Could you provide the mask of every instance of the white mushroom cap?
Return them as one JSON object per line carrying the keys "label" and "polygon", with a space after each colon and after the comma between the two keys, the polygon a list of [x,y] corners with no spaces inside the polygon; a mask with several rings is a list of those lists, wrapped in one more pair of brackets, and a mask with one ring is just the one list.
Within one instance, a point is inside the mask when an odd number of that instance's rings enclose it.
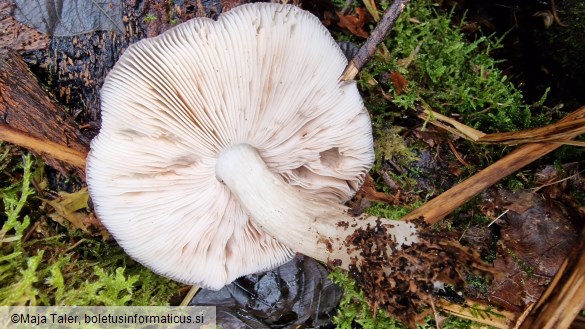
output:
{"label": "white mushroom cap", "polygon": [[270,170],[306,192],[332,201],[343,202],[351,197],[359,187],[374,158],[370,122],[354,82],[339,81],[347,61],[330,35],[316,17],[292,5],[256,3],[237,7],[221,16],[217,21],[200,17],[184,23],[155,38],[142,40],[128,48],[108,76],[102,90],[102,127],[99,135],[93,140],[87,162],[87,181],[97,215],[128,254],[154,271],[178,281],[217,289],[243,275],[275,267],[289,260],[295,253],[267,235],[245,213],[227,187],[215,178],[215,166],[218,155],[232,145],[246,143],[256,148]]}

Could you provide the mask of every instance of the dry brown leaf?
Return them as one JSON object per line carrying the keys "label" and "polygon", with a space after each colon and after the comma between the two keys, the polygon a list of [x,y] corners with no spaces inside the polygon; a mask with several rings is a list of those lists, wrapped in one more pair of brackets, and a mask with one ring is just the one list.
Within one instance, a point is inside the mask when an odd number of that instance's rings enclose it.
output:
{"label": "dry brown leaf", "polygon": [[374,179],[368,174],[367,174],[364,182],[358,193],[363,194],[364,198],[370,201],[374,201],[385,202],[391,204],[396,204],[396,199],[394,196],[383,193],[376,190]]}
{"label": "dry brown leaf", "polygon": [[83,230],[84,232],[88,232],[85,222],[88,216],[86,212],[81,212],[80,210],[88,208],[89,194],[86,188],[85,188],[77,192],[71,193],[63,192],[59,192],[59,198],[54,200],[43,200],[53,207],[56,212],[49,214],[49,217],[62,225],[66,226],[66,222],[71,223],[76,228]]}
{"label": "dry brown leaf", "polygon": [[408,84],[408,80],[405,79],[403,75],[396,71],[394,71],[390,73],[390,80],[391,80],[397,95],[400,95],[404,90]]}
{"label": "dry brown leaf", "polygon": [[503,208],[513,211],[518,214],[522,214],[527,210],[534,207],[535,205],[533,201],[533,195],[529,193],[520,193],[517,199],[512,203],[508,205],[505,205]]}
{"label": "dry brown leaf", "polygon": [[354,35],[361,37],[366,38],[368,37],[368,33],[362,28],[367,22],[367,17],[366,13],[363,9],[359,7],[355,9],[355,15],[344,15],[340,12],[337,12],[337,15],[340,21],[336,24],[341,28],[344,28]]}

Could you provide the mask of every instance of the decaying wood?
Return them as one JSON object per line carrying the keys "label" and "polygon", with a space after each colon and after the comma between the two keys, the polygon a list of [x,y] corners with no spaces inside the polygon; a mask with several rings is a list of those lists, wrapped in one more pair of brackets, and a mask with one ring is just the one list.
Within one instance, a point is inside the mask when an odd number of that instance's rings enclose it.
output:
{"label": "decaying wood", "polygon": [[42,156],[61,161],[80,169],[86,168],[85,167],[87,153],[78,151],[68,147],[63,146],[57,143],[31,136],[28,134],[13,128],[3,123],[0,123],[0,140],[21,146]]}
{"label": "decaying wood", "polygon": [[[0,52],[0,116],[2,139],[23,147],[27,147],[40,154],[49,165],[65,173],[73,171],[82,172],[85,164],[79,163],[79,159],[74,160],[70,157],[60,158],[63,152],[52,153],[58,147],[71,149],[67,154],[80,156],[88,153],[89,140],[80,133],[74,121],[58,103],[52,100],[40,85],[34,76],[28,69],[21,57],[12,52]],[[27,135],[31,138],[22,138]],[[46,141],[46,145],[41,144]]]}
{"label": "decaying wood", "polygon": [[530,329],[534,328],[549,329],[565,329],[570,327],[574,319],[585,307],[585,228],[581,233],[580,241],[577,247],[573,248],[544,293],[520,326],[521,329]]}
{"label": "decaying wood", "polygon": [[[402,218],[403,220],[422,218],[429,223],[434,224],[477,195],[500,180],[517,171],[523,167],[560,147],[562,143],[530,143],[522,146],[506,156],[464,181],[431,200]],[[585,105],[558,122],[561,124],[585,118]],[[565,131],[563,136],[567,139],[574,138],[582,133],[582,129],[575,129],[572,131]]]}
{"label": "decaying wood", "polygon": [[48,36],[40,32],[17,21],[13,16],[14,5],[9,1],[0,1],[0,47],[4,49],[9,49],[18,52],[34,51],[35,50],[44,49],[48,46],[49,40]]}

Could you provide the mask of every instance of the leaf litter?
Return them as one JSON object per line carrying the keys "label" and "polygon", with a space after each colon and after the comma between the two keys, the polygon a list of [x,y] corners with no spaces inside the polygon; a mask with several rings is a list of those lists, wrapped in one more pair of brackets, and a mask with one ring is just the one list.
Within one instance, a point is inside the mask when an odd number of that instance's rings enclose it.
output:
{"label": "leaf litter", "polygon": [[[521,192],[499,191],[491,205],[486,205],[491,198],[483,199],[483,209],[505,209],[509,212],[495,223],[501,231],[501,238],[497,246],[498,256],[493,266],[501,273],[506,273],[506,277],[495,276],[489,292],[492,300],[505,299],[504,307],[520,309],[537,296],[556,269],[555,258],[562,260],[562,246],[569,251],[571,236],[575,235],[571,218],[583,218],[585,211],[581,202],[577,201],[559,187],[579,180],[583,191],[583,177],[578,175],[576,179],[552,185],[548,190],[537,195],[526,191]],[[399,295],[389,295],[388,292],[365,287],[365,291],[372,291],[376,301],[374,307],[385,305],[385,301],[395,303],[395,310],[403,311],[405,306],[411,307],[427,303],[432,296],[428,277],[438,276],[451,283],[456,289],[463,289],[461,283],[466,270],[492,273],[489,269],[464,267],[465,271],[452,270],[445,273],[439,273],[438,269],[449,264],[445,258],[435,263],[438,267],[421,268],[416,275],[412,276],[412,271],[405,264],[410,261],[417,265],[423,258],[444,256],[445,252],[457,255],[464,255],[463,259],[477,259],[478,255],[469,249],[458,249],[445,242],[439,242],[437,237],[425,237],[425,242],[415,249],[404,251],[404,255],[398,256],[394,265],[398,271],[398,277],[408,281],[393,286],[401,292],[407,292],[406,296]],[[88,228],[87,221],[92,222],[91,216],[79,215],[87,205],[82,192],[78,195],[62,194],[58,200],[47,201],[56,211],[50,215],[67,226],[67,222],[79,229]],[[364,11],[360,14],[356,9],[356,15],[344,15],[340,20],[351,33],[358,36],[367,37],[367,32],[362,28],[367,21]],[[353,273],[358,279],[370,276],[377,278],[376,284],[389,283],[388,278],[378,271],[366,271],[357,268]],[[482,229],[477,230],[477,226],[473,226],[466,232],[478,232],[477,237],[480,241],[485,241],[492,237],[488,230]],[[359,232],[356,241],[371,241],[375,247],[380,241],[374,243],[371,239],[377,236],[378,232]],[[509,284],[513,297],[498,295],[498,284]],[[392,78],[392,84],[398,89],[403,89],[406,85],[406,79],[402,75]],[[374,249],[369,250],[376,264],[380,255]],[[553,202],[543,201],[545,194],[547,198],[556,195]],[[564,234],[569,238],[562,240],[554,241]],[[545,254],[545,261],[535,260]],[[372,193],[378,193],[375,187],[371,188]],[[453,241],[454,237],[442,236]],[[106,28],[98,23],[98,29]],[[557,172],[549,178],[561,175]],[[557,178],[547,181],[554,183]],[[434,141],[434,137],[425,136]]]}

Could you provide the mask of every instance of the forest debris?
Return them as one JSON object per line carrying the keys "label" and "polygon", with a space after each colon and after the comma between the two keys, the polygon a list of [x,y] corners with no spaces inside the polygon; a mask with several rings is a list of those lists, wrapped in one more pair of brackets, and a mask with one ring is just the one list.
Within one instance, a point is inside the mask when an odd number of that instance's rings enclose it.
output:
{"label": "forest debris", "polygon": [[389,76],[397,95],[400,95],[408,85],[408,80],[401,74],[397,71],[392,71]]}
{"label": "forest debris", "polygon": [[[462,298],[456,293],[465,289],[465,276],[471,273],[490,277],[497,275],[493,268],[483,263],[478,254],[470,249],[459,244],[455,237],[446,232],[432,231],[423,221],[417,221],[419,231],[418,242],[408,246],[397,246],[393,239],[386,230],[386,226],[392,223],[380,222],[376,227],[356,230],[348,243],[362,250],[363,261],[353,263],[350,267],[349,274],[359,285],[371,304],[372,310],[383,308],[413,328],[419,311],[429,305],[436,296],[437,291],[444,293],[443,285],[450,285],[455,290],[451,297],[455,300]],[[388,248],[393,249],[391,254],[387,253]]]}
{"label": "forest debris", "polygon": [[391,204],[396,204],[397,198],[394,196],[377,191],[375,185],[374,179],[369,175],[371,174],[366,174],[364,182],[360,189],[356,194],[356,198],[365,198],[366,200],[383,202]]}
{"label": "forest debris", "polygon": [[[518,148],[512,152],[476,174],[431,200],[402,218],[405,219],[417,219],[422,217],[429,223],[433,224],[440,220],[457,208],[484,190],[533,161],[557,149],[562,144],[558,143],[539,143],[529,143]],[[559,121],[559,126],[563,126],[563,123],[568,122],[585,119],[585,105]],[[564,131],[563,135],[565,139],[571,139],[583,133],[584,127],[575,126],[570,130]]]}
{"label": "forest debris", "polygon": [[359,37],[368,38],[368,33],[364,30],[364,26],[367,22],[367,17],[365,12],[361,7],[356,7],[354,15],[344,15],[338,11],[337,14],[339,20],[337,24],[340,28],[344,28],[348,30],[352,34]]}
{"label": "forest debris", "polygon": [[559,329],[569,328],[574,319],[585,307],[585,230],[581,231],[578,245],[571,250],[568,256],[563,262],[559,270],[546,290],[538,302],[532,309],[530,313],[521,324],[520,328],[525,329],[537,328],[550,329],[554,328]]}
{"label": "forest debris", "polygon": [[22,53],[41,49],[45,49],[48,47],[49,39],[47,35],[25,25],[16,20],[11,14],[15,7],[8,1],[2,1],[0,4],[0,48],[4,49],[8,49]]}
{"label": "forest debris", "polygon": [[[28,69],[22,58],[11,52],[0,53],[0,134],[2,139],[30,149],[39,153],[48,164],[64,173],[68,173],[75,170],[82,174],[89,143],[87,138],[80,133],[75,122],[58,103],[51,99]],[[63,154],[68,157],[75,158],[73,163],[56,155]]]}
{"label": "forest debris", "polygon": [[[441,308],[458,317],[489,325],[490,327],[505,329],[511,329],[516,319],[516,315],[515,313],[500,309],[496,309],[490,306],[481,304],[472,300],[468,300],[462,305],[444,302],[440,300],[438,304]],[[483,326],[479,326],[476,328],[484,328]]]}
{"label": "forest debris", "polygon": [[501,280],[495,280],[490,289],[491,299],[499,305],[515,311],[520,312],[532,303],[536,302],[570,250],[575,245],[577,236],[574,228],[563,207],[553,202],[544,202],[539,195],[522,190],[514,193],[503,190],[499,190],[490,197],[498,208],[510,209],[500,222],[506,222],[501,225],[501,238],[498,244],[498,256],[493,264],[500,273],[506,273],[506,277]]}
{"label": "forest debris", "polygon": [[410,0],[394,0],[388,9],[386,9],[381,19],[364,44],[360,48],[357,54],[350,60],[341,77],[341,80],[353,80],[363,66],[371,59],[379,45],[388,34],[394,25],[398,17],[402,13],[409,1]]}
{"label": "forest debris", "polygon": [[530,143],[549,142],[564,144],[582,145],[571,140],[577,136],[585,133],[585,107],[581,107],[572,113],[571,120],[561,120],[552,124],[537,128],[518,131],[487,134],[467,126],[455,120],[436,112],[424,108],[419,114],[421,118],[452,133],[477,143],[493,143],[510,145],[514,145]]}
{"label": "forest debris", "polygon": [[[6,124],[0,123],[0,140],[6,141],[19,146],[24,147],[31,151],[50,158],[47,162],[52,165],[51,159],[64,162],[68,165],[71,165],[80,170],[85,169],[85,162],[86,152],[79,152],[59,144],[46,140],[30,136],[28,133],[14,129]],[[61,167],[55,167],[58,169]]]}
{"label": "forest debris", "polygon": [[88,208],[89,194],[87,188],[83,188],[82,190],[73,193],[59,192],[59,198],[55,200],[43,200],[53,207],[55,212],[49,214],[49,217],[64,226],[67,226],[65,221],[71,223],[75,228],[80,229],[85,232],[88,232],[86,221],[88,215],[80,210]]}

